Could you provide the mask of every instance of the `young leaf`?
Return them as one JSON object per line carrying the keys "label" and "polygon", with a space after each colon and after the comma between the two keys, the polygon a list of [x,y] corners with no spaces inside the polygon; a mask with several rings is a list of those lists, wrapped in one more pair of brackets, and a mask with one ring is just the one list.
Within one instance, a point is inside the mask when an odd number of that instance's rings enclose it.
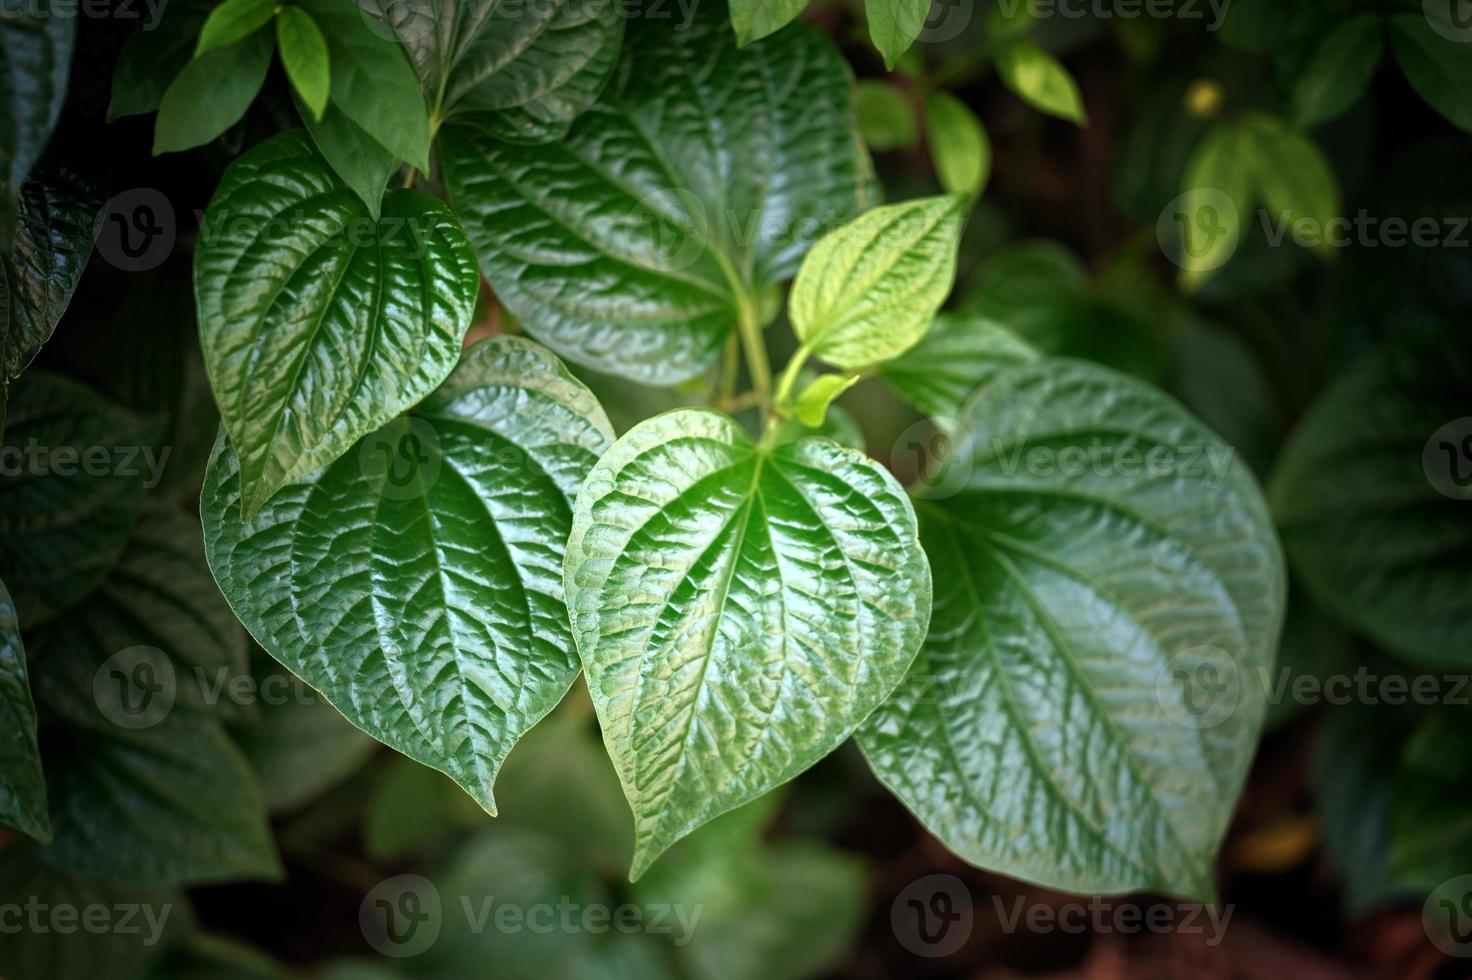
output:
{"label": "young leaf", "polygon": [[890,359],[919,341],[953,286],[963,213],[961,198],[941,195],[874,209],[817,241],[803,261],[789,297],[789,313],[794,331],[806,350],[836,366],[852,370]]}
{"label": "young leaf", "polygon": [[299,96],[293,93],[300,116],[316,148],[338,176],[363,202],[370,216],[376,221],[381,215],[382,201],[389,181],[399,166],[398,159],[335,106],[329,104],[319,121],[302,102]]}
{"label": "young leaf", "polygon": [[330,87],[330,62],[326,40],[317,24],[303,8],[294,5],[283,8],[277,20],[277,41],[283,65],[296,95],[310,110],[314,120],[320,121],[326,109]]}
{"label": "young leaf", "polygon": [[[1257,192],[1273,218],[1293,222],[1308,218],[1323,230],[1340,212],[1340,198],[1338,181],[1323,154],[1309,138],[1287,126],[1278,118],[1262,113],[1245,115],[1242,122],[1246,137],[1252,144],[1251,174]],[[1333,246],[1326,239],[1321,249],[1326,256],[1333,257]]]}
{"label": "young leaf", "polygon": [[[1416,91],[1440,114],[1464,131],[1472,132],[1472,46],[1472,27],[1458,23],[1452,26],[1444,22],[1439,29],[1433,27],[1424,13],[1403,13],[1390,18],[1392,46],[1398,63]],[[1460,32],[1461,41],[1452,41],[1443,32]]]}
{"label": "young leaf", "polygon": [[842,743],[902,677],[924,635],[929,613],[930,573],[915,536],[913,509],[894,477],[862,454],[822,439],[756,446],[730,418],[707,410],[680,409],[641,423],[621,438],[595,466],[577,499],[566,554],[566,586],[575,637],[606,743],[636,818],[636,850],[630,877],[637,879],[664,850],[702,824],[798,775]]}
{"label": "young leaf", "polygon": [[29,686],[26,657],[15,607],[4,584],[0,582],[0,823],[17,829],[44,843],[50,841],[52,834],[48,815],[47,798],[36,734],[36,713]]}
{"label": "young leaf", "polygon": [[980,121],[961,100],[946,92],[934,92],[926,98],[924,116],[926,140],[941,185],[947,192],[974,198],[981,194],[990,176],[991,164],[991,146],[985,130]]}
{"label": "young leaf", "polygon": [[242,118],[262,86],[271,62],[273,39],[268,32],[257,32],[234,44],[210,50],[188,62],[165,91],[155,123],[154,155],[183,150],[208,143],[223,133]]}
{"label": "young leaf", "polygon": [[794,404],[794,415],[808,428],[818,428],[824,425],[829,407],[833,401],[861,379],[858,375],[829,374],[817,377],[796,397]]}
{"label": "young leaf", "polygon": [[251,522],[242,524],[235,455],[221,438],[207,477],[202,503],[206,550],[213,573],[234,610],[270,654],[326,696],[353,724],[414,759],[446,773],[494,814],[492,786],[499,765],[517,739],[560,700],[579,670],[563,600],[560,557],[571,523],[571,500],[583,476],[613,437],[605,416],[592,395],[543,349],[518,338],[498,337],[471,347],[445,385],[408,414],[363,439],[352,452],[281,491]]}
{"label": "young leaf", "polygon": [[1207,132],[1188,162],[1182,181],[1184,192],[1177,202],[1178,209],[1164,218],[1173,225],[1172,260],[1182,267],[1181,282],[1188,289],[1195,289],[1235,253],[1255,198],[1254,174],[1258,165],[1255,143],[1241,125],[1232,120],[1222,120]]}
{"label": "young leaf", "polygon": [[1022,39],[1012,43],[1002,50],[997,57],[998,72],[1004,84],[1027,103],[1044,112],[1081,125],[1087,121],[1081,95],[1073,78],[1062,64],[1030,40]]}
{"label": "young leaf", "polygon": [[243,517],[250,519],[277,489],[339,457],[358,440],[428,394],[454,367],[479,288],[472,252],[457,222],[442,203],[410,189],[386,194],[379,219],[372,219],[359,197],[339,181],[300,130],[278,134],[237,159],[226,172],[210,203],[194,263],[200,335],[211,384],[239,463],[243,489]]}
{"label": "young leaf", "polygon": [[13,245],[17,218],[17,201],[21,188],[46,147],[64,101],[76,31],[76,8],[66,9],[60,0],[42,0],[34,5],[8,5],[0,21],[0,253],[9,252]]}
{"label": "young leaf", "polygon": [[699,375],[717,358],[742,309],[754,310],[757,298],[793,275],[801,258],[822,231],[853,216],[863,200],[864,158],[856,136],[849,71],[827,37],[797,26],[738,50],[720,5],[700,4],[688,29],[673,32],[663,21],[646,19],[631,25],[620,70],[596,105],[580,117],[561,143],[538,147],[509,145],[471,127],[447,123],[439,138],[446,187],[498,297],[535,337],[570,359],[603,372],[655,384],[674,384]]}
{"label": "young leaf", "polygon": [[1076,893],[1158,891],[1209,900],[1216,854],[1253,754],[1267,700],[1256,671],[1271,668],[1283,613],[1286,577],[1267,512],[1252,478],[1222,443],[1167,397],[1131,378],[1082,362],[1039,359],[998,372],[964,410],[946,475],[918,505],[921,537],[938,583],[930,634],[903,686],[863,726],[858,740],[876,774],[947,846],[971,864]]}
{"label": "young leaf", "polygon": [[808,0],[730,0],[730,19],[739,46],[743,46],[771,34],[790,23],[806,8]]}
{"label": "young leaf", "polygon": [[157,111],[167,87],[191,59],[203,24],[213,8],[211,0],[170,0],[167,4],[157,8],[156,19],[130,35],[120,51],[112,79],[111,96],[106,118],[109,122],[127,116]]}
{"label": "young leaf", "polygon": [[880,151],[913,146],[918,138],[914,108],[909,97],[898,86],[885,82],[870,80],[861,80],[856,84],[854,92],[855,104],[861,136],[870,149]]}
{"label": "young leaf", "polygon": [[955,418],[971,394],[1006,367],[1031,361],[1038,356],[1033,348],[997,322],[977,315],[943,314],[936,316],[925,336],[913,347],[880,367],[880,374],[901,399],[933,419]]}
{"label": "young leaf", "polygon": [[1382,21],[1378,16],[1363,14],[1345,20],[1319,42],[1311,58],[1294,84],[1290,98],[1291,118],[1300,128],[1310,128],[1338,117],[1364,94],[1383,52]]}
{"label": "young leaf", "polygon": [[930,9],[931,0],[864,0],[865,15],[868,22],[871,41],[883,57],[888,70],[892,70],[901,56],[908,50],[923,29]]}
{"label": "young leaf", "polygon": [[237,43],[266,25],[275,15],[275,0],[224,0],[211,11],[202,28],[194,53],[196,57],[210,51]]}

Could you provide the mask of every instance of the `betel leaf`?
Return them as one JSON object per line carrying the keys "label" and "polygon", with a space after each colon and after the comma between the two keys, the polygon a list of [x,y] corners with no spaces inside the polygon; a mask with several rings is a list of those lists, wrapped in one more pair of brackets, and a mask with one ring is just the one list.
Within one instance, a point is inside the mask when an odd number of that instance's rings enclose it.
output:
{"label": "betel leaf", "polygon": [[1472,569],[1472,527],[1467,513],[1472,504],[1472,352],[1448,330],[1448,343],[1398,343],[1365,356],[1316,401],[1285,446],[1271,481],[1271,502],[1290,558],[1303,585],[1326,610],[1405,658],[1431,665],[1465,666],[1472,662],[1472,597],[1465,586]]}
{"label": "betel leaf", "polygon": [[384,196],[379,219],[371,218],[359,196],[339,181],[301,130],[273,136],[236,160],[227,170],[209,206],[195,260],[195,288],[205,363],[239,467],[243,488],[243,516],[249,520],[279,488],[339,457],[361,438],[425,396],[452,371],[469,324],[479,285],[472,252],[456,220],[442,203],[412,190],[396,190]]}
{"label": "betel leaf", "polygon": [[399,167],[399,160],[339,109],[329,103],[319,119],[302,102],[300,96],[293,93],[300,117],[318,151],[337,174],[364,203],[370,216],[376,220],[380,217],[382,201],[390,179]]}
{"label": "betel leaf", "polygon": [[769,446],[754,444],[732,419],[708,410],[680,409],[636,425],[603,456],[578,495],[566,556],[566,587],[575,636],[605,741],[635,815],[636,844],[631,877],[638,878],[666,848],[704,823],[796,776],[837,747],[902,677],[924,635],[930,602],[930,571],[915,537],[913,509],[892,475],[860,453],[819,438]]}
{"label": "betel leaf", "polygon": [[[482,128],[497,138],[528,143],[542,142],[563,136],[571,122],[597,99],[618,60],[627,15],[618,0],[550,0],[544,3],[508,3],[492,0],[363,0],[365,8],[381,19],[382,27],[402,40],[428,97],[437,123],[451,118]],[[659,16],[663,29],[675,29],[667,19]]]}
{"label": "betel leaf", "polygon": [[137,515],[151,472],[147,461],[157,438],[157,426],[126,411],[72,380],[31,370],[14,386],[4,444],[0,449],[0,567],[26,630],[31,630],[79,602],[98,586],[123,550]]}
{"label": "betel leaf", "polygon": [[806,8],[808,0],[730,0],[730,19],[739,45],[743,46],[773,33],[791,22]]}
{"label": "betel leaf", "polygon": [[223,0],[210,13],[203,25],[195,50],[196,56],[213,49],[227,46],[238,42],[266,25],[275,15],[275,0]]}
{"label": "betel leaf", "polygon": [[17,199],[23,184],[45,149],[64,101],[76,31],[76,9],[67,10],[60,0],[41,0],[32,4],[18,0],[4,0],[0,5],[0,254],[12,248],[17,216]]}
{"label": "betel leaf", "polygon": [[1075,81],[1064,66],[1030,39],[1021,39],[1011,43],[997,55],[998,72],[1004,84],[1027,103],[1048,114],[1079,124],[1087,122],[1081,94]]}
{"label": "betel leaf", "polygon": [[94,183],[69,170],[60,168],[39,173],[26,182],[19,196],[16,234],[12,252],[0,254],[0,430],[3,430],[8,389],[49,338],[71,298],[91,252],[97,228],[95,221],[103,197]]}
{"label": "betel leaf", "polygon": [[856,369],[897,356],[920,339],[953,286],[964,207],[961,197],[946,195],[875,208],[816,242],[803,261],[789,297],[789,317],[803,349],[840,368]]}
{"label": "betel leaf", "polygon": [[1001,371],[974,397],[962,415],[944,479],[933,481],[916,505],[937,588],[929,636],[905,683],[862,727],[858,740],[875,772],[941,841],[970,863],[1052,887],[1081,892],[1158,891],[1209,899],[1216,853],[1252,757],[1267,702],[1255,671],[1271,668],[1284,608],[1285,572],[1264,504],[1251,477],[1223,444],[1168,397],[1132,378],[1083,362],[1042,358]]}
{"label": "betel leaf", "polygon": [[[1439,8],[1428,3],[1425,13],[1403,13],[1390,18],[1391,41],[1397,62],[1416,91],[1440,114],[1464,131],[1472,132],[1472,52],[1472,27],[1454,18],[1451,4]],[[1442,15],[1446,18],[1434,26],[1429,17]]]}
{"label": "betel leaf", "polygon": [[884,59],[886,68],[892,70],[899,59],[911,46],[924,28],[931,0],[864,0],[864,7],[871,40]]}
{"label": "betel leaf", "polygon": [[125,116],[150,113],[158,109],[166,89],[191,58],[203,23],[212,9],[211,0],[171,0],[156,9],[157,13],[129,36],[119,53],[113,76],[107,118],[109,122]]}
{"label": "betel leaf", "polygon": [[222,438],[210,466],[202,503],[206,549],[213,572],[239,618],[267,651],[322,694],[354,724],[411,758],[447,773],[492,813],[495,772],[515,741],[560,700],[579,670],[563,602],[561,547],[571,526],[571,499],[586,472],[613,436],[593,395],[540,347],[518,338],[497,337],[474,346],[444,385],[412,411],[362,440],[352,452],[282,490],[250,523],[241,523],[236,457]]}
{"label": "betel leaf", "polygon": [[538,147],[508,145],[470,127],[448,123],[439,136],[446,186],[497,296],[534,337],[580,364],[648,383],[671,384],[697,376],[714,361],[741,314],[756,319],[757,298],[792,275],[813,240],[857,213],[865,195],[866,166],[856,134],[848,69],[827,37],[797,26],[737,50],[721,4],[700,4],[688,29],[675,32],[665,21],[645,19],[630,25],[621,66],[595,106],[581,116],[561,142]]}
{"label": "betel leaf", "polygon": [[209,50],[191,59],[175,77],[163,94],[155,122],[154,155],[184,150],[209,143],[241,120],[263,85],[271,63],[274,42],[269,32],[258,31],[230,45]]}
{"label": "betel leaf", "polygon": [[995,321],[977,315],[939,314],[924,337],[911,349],[881,366],[879,374],[904,401],[933,418],[944,419],[957,417],[969,396],[1004,368],[1035,359],[1038,353],[1012,332]]}
{"label": "betel leaf", "polygon": [[42,842],[51,840],[51,831],[36,732],[36,713],[29,686],[26,657],[15,607],[5,586],[0,582],[0,823],[16,828]]}
{"label": "betel leaf", "polygon": [[991,148],[989,139],[980,121],[962,100],[946,92],[934,92],[925,98],[924,119],[926,139],[941,186],[948,192],[973,197],[980,195],[991,174]]}
{"label": "betel leaf", "polygon": [[1364,94],[1382,54],[1384,46],[1381,19],[1368,13],[1345,19],[1318,42],[1310,59],[1293,85],[1290,100],[1292,118],[1299,127],[1311,127],[1337,118]]}
{"label": "betel leaf", "polygon": [[287,6],[281,10],[277,20],[277,42],[283,66],[292,84],[294,92],[310,110],[314,119],[320,120],[326,110],[330,87],[330,63],[326,39],[310,14],[298,6]]}

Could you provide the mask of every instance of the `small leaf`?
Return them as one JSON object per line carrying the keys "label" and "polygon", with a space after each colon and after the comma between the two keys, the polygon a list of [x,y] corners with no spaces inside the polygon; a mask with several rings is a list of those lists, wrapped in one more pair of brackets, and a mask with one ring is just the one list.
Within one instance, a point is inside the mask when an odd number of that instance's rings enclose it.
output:
{"label": "small leaf", "polygon": [[831,374],[818,376],[796,397],[794,404],[794,415],[808,428],[818,428],[824,425],[829,407],[833,401],[860,380],[860,375],[846,375]]}
{"label": "small leaf", "polygon": [[1307,218],[1326,234],[1319,251],[1328,258],[1334,255],[1334,246],[1326,236],[1330,222],[1340,214],[1339,185],[1330,164],[1312,140],[1287,126],[1278,118],[1260,113],[1244,115],[1242,125],[1252,145],[1251,174],[1256,191],[1274,219],[1290,224]]}
{"label": "small leaf", "polygon": [[771,34],[790,23],[806,8],[808,0],[730,0],[730,19],[735,32],[738,45],[743,46]]}
{"label": "small leaf", "polygon": [[961,199],[942,195],[874,209],[818,241],[804,259],[789,296],[789,312],[794,331],[806,350],[839,368],[855,369],[893,358],[920,339],[953,286],[962,219]]}
{"label": "small leaf", "polygon": [[190,60],[165,91],[155,123],[154,154],[185,150],[208,143],[240,121],[264,83],[270,64],[274,44],[270,33],[258,32],[232,45],[213,49]]}
{"label": "small leaf", "polygon": [[943,314],[937,316],[923,338],[912,348],[880,367],[880,374],[902,399],[923,413],[937,420],[957,417],[969,397],[1002,369],[1036,359],[1038,353],[1014,333],[994,321],[975,315]]}
{"label": "small leaf", "polygon": [[974,198],[981,194],[990,176],[992,152],[988,136],[980,121],[961,100],[946,92],[934,92],[925,101],[925,126],[926,138],[941,186],[948,192]]}
{"label": "small leaf", "polygon": [[[1397,60],[1412,86],[1435,110],[1463,131],[1472,132],[1472,46],[1472,26],[1449,20],[1442,21],[1435,27],[1423,13],[1406,13],[1390,17],[1392,46]],[[1445,10],[1450,18],[1451,4]]]}
{"label": "small leaf", "polygon": [[120,51],[113,75],[107,121],[156,111],[169,85],[191,59],[203,24],[213,7],[211,0],[170,0],[167,4],[157,8],[156,17],[130,35]]}
{"label": "small leaf", "polygon": [[316,148],[338,176],[363,202],[372,218],[376,221],[381,215],[382,202],[389,181],[399,166],[398,159],[334,105],[328,105],[319,121],[302,102],[300,96],[293,93],[299,114]]}
{"label": "small leaf", "polygon": [[1173,235],[1171,259],[1182,268],[1181,283],[1188,289],[1195,289],[1231,258],[1239,243],[1255,200],[1256,144],[1244,128],[1234,120],[1222,120],[1207,132],[1190,158],[1182,180],[1183,194],[1175,203],[1177,208],[1163,217]]}
{"label": "small leaf", "polygon": [[0,254],[12,250],[17,219],[17,202],[22,186],[46,147],[65,98],[76,33],[77,10],[58,0],[41,0],[33,4],[7,4],[0,20]]}
{"label": "small leaf", "polygon": [[1053,57],[1030,40],[1024,39],[1009,44],[997,57],[997,66],[1002,81],[1023,100],[1041,111],[1081,125],[1086,122],[1085,109],[1076,83],[1065,67]]}
{"label": "small leaf", "polygon": [[892,70],[901,56],[908,50],[923,29],[930,9],[931,0],[864,0],[865,15],[868,21],[871,40],[884,59],[887,69]]}
{"label": "small leaf", "polygon": [[904,91],[892,83],[870,80],[862,80],[856,84],[854,92],[856,109],[861,136],[872,150],[881,151],[914,146],[918,138],[914,107]]}
{"label": "small leaf", "polygon": [[46,791],[36,733],[36,713],[30,690],[25,652],[15,607],[5,586],[0,582],[0,823],[13,827],[44,843],[50,841],[52,834],[48,814]]}
{"label": "small leaf", "polygon": [[330,63],[326,39],[312,17],[301,7],[292,5],[283,8],[277,20],[277,41],[283,65],[296,94],[311,111],[314,120],[321,121],[327,105],[330,87]]}
{"label": "small leaf", "polygon": [[223,0],[211,12],[203,25],[195,51],[195,58],[209,51],[237,43],[266,25],[275,15],[275,0]]}
{"label": "small leaf", "polygon": [[277,489],[337,458],[361,438],[428,394],[454,367],[478,291],[473,255],[457,222],[442,203],[412,190],[395,190],[384,197],[381,217],[372,219],[357,195],[340,182],[300,130],[278,134],[237,159],[227,170],[209,206],[194,263],[200,333],[211,384],[239,461],[244,493],[243,516],[249,519]]}
{"label": "small leaf", "polygon": [[1312,56],[1294,84],[1290,98],[1291,115],[1296,125],[1306,129],[1327,122],[1341,115],[1363,95],[1373,75],[1384,49],[1381,18],[1363,13],[1345,20],[1319,42]]}
{"label": "small leaf", "polygon": [[707,410],[680,409],[643,422],[622,437],[599,461],[578,496],[566,556],[566,585],[575,636],[605,741],[635,815],[636,848],[631,877],[637,879],[663,851],[703,823],[795,777],[836,748],[891,690],[914,656],[929,617],[929,569],[916,541],[911,506],[896,480],[874,461],[826,440],[807,439],[770,448],[754,444],[730,418]]}
{"label": "small leaf", "polygon": [[498,337],[473,346],[444,385],[412,411],[364,438],[349,454],[281,490],[250,523],[241,523],[236,457],[221,438],[201,497],[206,549],[212,571],[236,613],[270,654],[327,697],[352,723],[411,758],[448,774],[484,807],[494,813],[492,786],[501,762],[517,739],[560,700],[578,671],[562,590],[560,553],[571,524],[571,500],[582,478],[613,436],[593,395],[540,347],[518,338]]}

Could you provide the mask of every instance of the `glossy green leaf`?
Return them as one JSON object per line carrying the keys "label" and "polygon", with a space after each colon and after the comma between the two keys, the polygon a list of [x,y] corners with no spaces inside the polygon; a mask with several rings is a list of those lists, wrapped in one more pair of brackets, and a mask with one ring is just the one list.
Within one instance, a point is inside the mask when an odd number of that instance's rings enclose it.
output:
{"label": "glossy green leaf", "polygon": [[[1414,88],[1435,110],[1463,131],[1472,132],[1472,46],[1472,27],[1459,22],[1443,21],[1434,28],[1426,15],[1419,12],[1395,15],[1390,20],[1391,39],[1397,62]],[[1444,10],[1450,15],[1450,4]]]}
{"label": "glossy green leaf", "polygon": [[562,596],[561,547],[571,526],[571,497],[613,435],[595,398],[546,352],[524,340],[500,336],[471,347],[450,379],[412,412],[365,438],[350,453],[282,490],[250,523],[241,523],[236,458],[222,439],[208,474],[202,504],[206,546],[212,570],[236,613],[266,650],[320,692],[354,724],[399,751],[452,777],[491,813],[495,772],[516,740],[559,701],[579,670]]}
{"label": "glossy green leaf", "polygon": [[267,140],[236,160],[226,172],[210,204],[194,262],[197,305],[206,366],[239,465],[243,488],[243,516],[250,519],[279,488],[338,458],[358,440],[427,395],[454,368],[479,287],[471,251],[457,222],[442,203],[409,189],[386,194],[379,219],[372,219],[358,195],[340,182],[301,131],[290,131]]}
{"label": "glossy green leaf", "polygon": [[908,50],[923,29],[930,9],[930,0],[864,0],[865,15],[868,22],[870,39],[884,59],[887,68],[892,70],[900,57]]}
{"label": "glossy green leaf", "polygon": [[36,713],[29,685],[25,650],[14,605],[4,585],[0,582],[0,824],[11,826],[43,842],[51,840],[45,787],[36,735]]}
{"label": "glossy green leaf", "polygon": [[292,84],[295,93],[310,110],[315,120],[321,120],[327,105],[330,87],[330,63],[326,39],[309,13],[299,6],[287,6],[282,9],[277,21],[277,42],[283,66]]}
{"label": "glossy green leaf", "polygon": [[989,139],[980,121],[963,101],[946,92],[936,92],[926,97],[924,115],[926,139],[941,186],[950,193],[976,197],[984,190],[990,176],[992,152]]}
{"label": "glossy green leaf", "polygon": [[328,104],[319,121],[294,93],[299,115],[318,151],[337,175],[363,202],[370,216],[376,220],[380,217],[383,198],[390,178],[400,168],[398,159],[334,105]]}
{"label": "glossy green leaf", "polygon": [[880,367],[880,374],[902,399],[920,411],[936,419],[956,418],[969,396],[1004,368],[1033,360],[1038,353],[1008,329],[989,319],[975,315],[939,314],[918,344]]}
{"label": "glossy green leaf", "polygon": [[858,375],[829,374],[817,377],[800,392],[794,401],[793,411],[796,416],[805,426],[816,429],[824,425],[829,407],[833,401],[854,385],[860,379]]}
{"label": "glossy green leaf", "polygon": [[195,51],[196,57],[209,51],[237,43],[266,25],[275,15],[275,0],[222,0],[210,13],[203,25]]}
{"label": "glossy green leaf", "polygon": [[720,4],[700,4],[688,29],[675,31],[663,20],[644,19],[630,25],[622,65],[596,105],[581,116],[561,143],[537,147],[508,145],[470,127],[448,124],[439,136],[446,186],[497,296],[533,336],[577,363],[647,383],[672,384],[697,376],[715,361],[743,306],[755,310],[756,298],[792,276],[813,240],[858,212],[865,195],[865,168],[854,122],[848,69],[827,37],[797,26],[738,50]]}
{"label": "glossy green leaf", "polygon": [[113,76],[107,118],[108,122],[130,115],[151,113],[158,109],[167,88],[192,57],[200,31],[213,6],[211,0],[169,0],[130,35],[119,53]]}
{"label": "glossy green leaf", "polygon": [[789,317],[803,348],[839,368],[856,369],[890,359],[917,343],[953,287],[963,213],[962,200],[954,196],[938,196],[877,208],[819,240],[804,259],[789,296]]}
{"label": "glossy green leaf", "polygon": [[923,637],[929,610],[929,568],[915,538],[912,507],[892,475],[862,454],[823,439],[759,447],[727,416],[689,408],[661,415],[632,429],[599,461],[578,496],[566,556],[567,591],[575,636],[605,741],[635,815],[636,846],[631,877],[638,878],[667,847],[703,823],[791,779],[837,747],[900,680]]}
{"label": "glossy green leaf", "polygon": [[1051,55],[1026,38],[1011,43],[997,55],[998,72],[1004,84],[1027,103],[1044,112],[1081,125],[1086,122],[1086,114],[1078,86],[1066,68]]}
{"label": "glossy green leaf", "polygon": [[1387,347],[1362,359],[1316,401],[1283,450],[1271,484],[1272,505],[1290,558],[1303,585],[1325,609],[1400,655],[1428,665],[1472,664],[1472,597],[1466,586],[1472,570],[1472,528],[1466,515],[1472,495],[1472,421],[1467,421],[1472,387],[1472,354],[1463,342]]}
{"label": "glossy green leaf", "polygon": [[273,39],[268,32],[259,31],[229,46],[213,49],[189,61],[163,93],[155,125],[154,154],[185,150],[210,142],[241,120],[263,85],[272,59]]}
{"label": "glossy green leaf", "polygon": [[76,10],[63,8],[60,0],[40,0],[34,4],[8,0],[0,8],[0,254],[11,250],[17,222],[18,197],[27,178],[48,143],[65,96],[76,32]]}
{"label": "glossy green leaf", "polygon": [[157,427],[105,400],[81,384],[53,375],[31,370],[14,386],[0,462],[0,565],[25,629],[32,630],[82,600],[102,582],[128,540],[150,476]]}
{"label": "glossy green leaf", "polygon": [[908,95],[898,86],[888,82],[866,79],[855,84],[854,97],[859,129],[864,141],[872,150],[881,151],[914,146],[918,138],[914,107]]}
{"label": "glossy green leaf", "polygon": [[743,46],[771,34],[792,22],[807,6],[809,0],[730,0],[730,19],[739,45]]}
{"label": "glossy green leaf", "polygon": [[1291,116],[1298,126],[1307,128],[1329,121],[1341,115],[1364,94],[1384,50],[1381,18],[1363,13],[1345,20],[1319,41],[1312,56],[1294,84],[1290,97]]}
{"label": "glossy green leaf", "polygon": [[859,742],[878,777],[952,850],[970,863],[1054,888],[1085,893],[1145,890],[1210,899],[1215,856],[1254,752],[1267,701],[1255,671],[1271,668],[1284,608],[1285,572],[1264,504],[1250,475],[1218,440],[1169,398],[1131,378],[1084,362],[1040,359],[1001,371],[969,402],[956,433],[957,447],[917,505],[923,542],[938,586],[929,637],[902,687],[861,729]]}

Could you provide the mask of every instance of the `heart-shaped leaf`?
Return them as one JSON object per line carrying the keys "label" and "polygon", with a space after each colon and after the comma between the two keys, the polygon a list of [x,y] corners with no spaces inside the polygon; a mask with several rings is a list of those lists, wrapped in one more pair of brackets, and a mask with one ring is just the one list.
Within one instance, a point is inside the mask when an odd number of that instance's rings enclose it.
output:
{"label": "heart-shaped leaf", "polygon": [[700,4],[687,30],[672,30],[665,21],[648,17],[630,25],[621,66],[596,105],[580,117],[562,142],[538,147],[509,145],[469,126],[448,124],[439,135],[446,186],[497,295],[535,337],[576,362],[647,383],[671,384],[696,376],[713,362],[741,314],[756,320],[759,297],[792,274],[811,243],[858,212],[866,194],[866,166],[856,136],[849,71],[828,38],[798,26],[738,50],[721,4]]}
{"label": "heart-shaped leaf", "polygon": [[64,101],[76,31],[76,10],[54,0],[42,0],[34,4],[7,3],[0,19],[0,253],[8,252],[14,243],[19,191],[46,147]]}
{"label": "heart-shaped leaf", "polygon": [[210,203],[195,260],[196,301],[206,366],[241,473],[244,517],[248,519],[281,487],[339,457],[358,440],[428,394],[453,370],[479,286],[473,254],[458,224],[443,203],[408,189],[386,194],[379,218],[370,217],[361,199],[335,176],[302,131],[290,131],[269,139],[232,163]]}
{"label": "heart-shaped leaf", "polygon": [[1077,892],[1160,891],[1209,898],[1216,852],[1253,753],[1267,701],[1257,671],[1271,668],[1285,601],[1285,572],[1264,504],[1251,476],[1224,445],[1166,396],[1121,374],[1080,362],[1040,359],[1004,370],[978,392],[962,416],[955,453],[916,510],[937,586],[929,636],[903,686],[866,722],[858,740],[878,777],[951,849],[974,865]]}
{"label": "heart-shaped leaf", "polygon": [[1037,352],[1011,331],[991,319],[979,315],[941,314],[936,317],[926,334],[914,347],[881,366],[879,373],[901,398],[920,411],[936,419],[952,419],[957,416],[970,396],[1001,369],[1037,358]]}
{"label": "heart-shaped leaf", "polygon": [[499,336],[470,348],[459,368],[431,399],[361,441],[353,452],[281,491],[250,523],[241,523],[236,456],[221,439],[208,473],[201,507],[210,566],[237,615],[267,651],[323,694],[354,724],[408,756],[450,775],[492,813],[495,772],[515,741],[559,701],[579,671],[563,598],[560,554],[571,524],[571,501],[584,475],[613,437],[596,399],[544,350],[524,340]]}
{"label": "heart-shaped leaf", "polygon": [[14,827],[43,842],[51,839],[44,781],[36,736],[36,714],[28,679],[26,658],[14,605],[4,585],[0,582],[0,823]]}
{"label": "heart-shaped leaf", "polygon": [[837,747],[901,679],[925,634],[930,598],[930,571],[917,542],[913,509],[894,478],[864,454],[815,438],[770,447],[753,443],[732,419],[715,412],[683,408],[644,422],[622,437],[594,468],[577,500],[566,556],[567,592],[579,649],[607,746],[636,816],[636,849],[631,876],[636,878],[671,844],[709,820],[794,777]]}

